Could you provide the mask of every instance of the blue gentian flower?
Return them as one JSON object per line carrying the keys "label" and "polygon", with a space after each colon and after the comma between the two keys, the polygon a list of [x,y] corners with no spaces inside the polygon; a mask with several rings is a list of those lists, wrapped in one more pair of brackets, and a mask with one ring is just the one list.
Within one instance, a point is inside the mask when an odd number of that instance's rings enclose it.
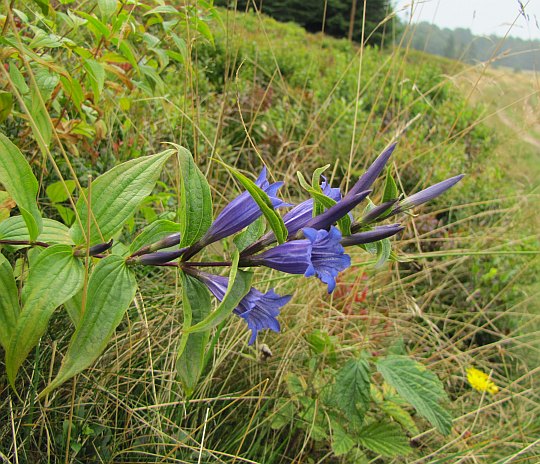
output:
{"label": "blue gentian flower", "polygon": [[322,281],[328,285],[328,292],[331,293],[334,289],[336,284],[335,279],[339,272],[350,266],[351,261],[340,242],[342,238],[340,231],[335,227],[331,227],[330,231],[307,228],[302,229],[305,239],[290,241],[272,248],[260,254],[243,258],[240,265],[249,266],[266,266],[290,274],[302,274],[307,277],[315,275]]}
{"label": "blue gentian flower", "polygon": [[335,227],[331,227],[329,231],[325,230],[318,230],[307,228],[303,229],[304,236],[312,242],[311,264],[306,271],[304,275],[307,277],[315,275],[323,282],[328,285],[328,293],[332,293],[336,286],[336,278],[339,272],[351,266],[351,260],[349,255],[345,254],[344,249],[340,242],[342,238],[340,231]]}
{"label": "blue gentian flower", "polygon": [[[229,203],[216,218],[204,236],[185,253],[184,259],[188,259],[203,248],[215,242],[238,232],[248,226],[261,216],[262,212],[257,204],[248,192],[244,191]],[[286,207],[291,205],[276,197],[278,189],[285,183],[281,182],[270,184],[266,178],[267,171],[265,166],[255,183],[259,187],[268,195],[274,208]]]}
{"label": "blue gentian flower", "polygon": [[[313,210],[314,200],[311,198],[295,206],[283,216],[284,223],[288,231],[288,234],[291,238],[313,218]],[[276,241],[275,235],[273,231],[269,231],[258,240],[241,252],[243,256],[254,254]],[[322,192],[327,196],[337,202],[341,201],[341,192],[339,188],[332,188],[325,178],[321,184]]]}
{"label": "blue gentian flower", "polygon": [[[273,289],[269,290],[267,293],[263,293],[252,287],[233,312],[237,315],[243,318],[252,332],[249,342],[249,346],[255,342],[258,332],[264,329],[269,329],[279,333],[280,325],[276,317],[281,313],[279,309],[290,301],[292,295],[281,296],[275,293]],[[210,274],[197,270],[190,269],[188,272],[204,283],[210,291],[218,300],[222,301],[226,293],[230,279],[226,277]]]}

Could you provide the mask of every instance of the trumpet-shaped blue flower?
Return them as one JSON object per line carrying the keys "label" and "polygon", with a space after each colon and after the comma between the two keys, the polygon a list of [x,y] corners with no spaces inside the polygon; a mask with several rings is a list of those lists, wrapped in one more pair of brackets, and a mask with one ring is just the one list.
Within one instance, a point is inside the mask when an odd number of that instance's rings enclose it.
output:
{"label": "trumpet-shaped blue flower", "polygon": [[[279,309],[290,301],[292,295],[281,296],[275,293],[273,289],[269,290],[267,293],[263,293],[252,287],[233,312],[237,315],[244,319],[252,333],[249,342],[249,346],[255,342],[258,332],[264,329],[269,329],[279,333],[280,325],[276,317],[281,313]],[[227,277],[210,274],[197,270],[189,270],[189,272],[205,284],[213,295],[219,300],[222,301],[226,293],[229,282]]]}
{"label": "trumpet-shaped blue flower", "polygon": [[322,281],[328,285],[328,292],[331,293],[334,289],[336,284],[335,279],[339,272],[350,266],[351,262],[350,257],[344,252],[344,248],[340,243],[342,237],[337,227],[331,227],[330,231],[307,228],[302,229],[305,239],[290,241],[272,248],[260,254],[242,259],[241,264],[248,266],[257,266],[261,265],[291,274],[302,274],[307,277],[315,275]]}
{"label": "trumpet-shaped blue flower", "polygon": [[[288,234],[291,238],[313,218],[314,201],[311,198],[295,206],[283,216],[284,223],[288,231]],[[264,235],[258,240],[244,250],[241,255],[245,256],[253,254],[263,249],[276,241],[275,234],[271,231]],[[332,188],[325,178],[321,185],[321,189],[325,195],[337,202],[341,201],[341,192],[339,188]]]}
{"label": "trumpet-shaped blue flower", "polygon": [[[238,232],[248,226],[262,215],[262,212],[257,204],[248,192],[244,191],[229,203],[216,218],[204,236],[187,251],[184,256],[186,260],[208,245]],[[265,166],[255,183],[259,187],[268,195],[274,208],[286,207],[291,205],[277,197],[277,192],[284,182],[278,182],[270,184],[266,178],[267,171]]]}

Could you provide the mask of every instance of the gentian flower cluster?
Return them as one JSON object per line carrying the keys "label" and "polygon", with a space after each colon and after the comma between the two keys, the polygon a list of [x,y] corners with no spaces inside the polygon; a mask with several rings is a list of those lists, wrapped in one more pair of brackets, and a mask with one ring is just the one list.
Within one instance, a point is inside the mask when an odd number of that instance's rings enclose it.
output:
{"label": "gentian flower cluster", "polygon": [[[267,194],[274,210],[293,206],[282,218],[288,233],[287,242],[276,245],[276,237],[273,231],[268,232],[241,251],[239,267],[254,267],[263,266],[293,275],[314,276],[327,285],[328,293],[335,291],[337,275],[351,265],[351,257],[344,251],[347,247],[375,242],[394,236],[405,228],[399,223],[380,225],[376,223],[428,201],[440,195],[460,181],[463,175],[455,176],[404,199],[394,198],[368,210],[358,220],[354,221],[351,211],[371,194],[371,187],[386,165],[395,148],[395,143],[387,147],[344,196],[338,188],[333,188],[324,178],[319,190],[332,201],[326,204],[333,204],[320,214],[314,216],[314,199],[310,198],[294,206],[277,197],[283,182],[268,183],[266,167],[259,176],[255,184]],[[200,267],[230,266],[231,262],[195,262],[190,260],[207,246],[241,231],[261,217],[262,211],[249,193],[245,191],[234,199],[220,212],[202,238],[189,247],[175,250],[159,251],[180,244],[180,236],[177,232],[132,254],[129,260],[135,263],[168,266],[179,266],[187,273],[206,285],[209,291],[220,301],[224,299],[229,283],[228,277],[201,271]],[[254,343],[259,331],[268,329],[279,332],[280,326],[277,318],[281,308],[291,300],[291,295],[280,296],[271,289],[265,293],[252,287],[232,312],[245,320],[251,333],[249,344]],[[336,225],[347,214],[352,220],[350,234],[346,235]]]}

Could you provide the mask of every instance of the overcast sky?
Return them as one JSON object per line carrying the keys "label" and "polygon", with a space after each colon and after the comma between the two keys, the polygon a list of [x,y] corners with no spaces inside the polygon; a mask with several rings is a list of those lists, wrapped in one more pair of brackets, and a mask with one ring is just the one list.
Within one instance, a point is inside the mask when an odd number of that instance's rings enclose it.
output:
{"label": "overcast sky", "polygon": [[[526,17],[520,13],[521,9],[519,0],[393,0],[399,15],[403,20],[408,20],[411,13],[411,4],[413,4],[413,21],[427,21],[441,27],[454,29],[459,27],[471,29],[475,35],[487,35],[494,34],[503,37],[511,26],[511,28],[510,35],[526,39],[540,39],[540,0],[522,0]],[[515,25],[511,25],[516,20]]]}

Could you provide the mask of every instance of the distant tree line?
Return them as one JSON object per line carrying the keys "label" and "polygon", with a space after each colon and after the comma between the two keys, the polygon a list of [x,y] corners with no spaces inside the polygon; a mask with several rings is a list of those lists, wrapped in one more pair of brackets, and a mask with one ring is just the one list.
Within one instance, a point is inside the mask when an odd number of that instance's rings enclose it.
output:
{"label": "distant tree line", "polygon": [[494,58],[493,65],[510,67],[521,70],[540,70],[540,40],[525,40],[513,37],[502,38],[495,36],[474,36],[469,29],[460,28],[454,29],[441,28],[426,22],[420,22],[404,32],[405,36],[403,43],[405,47],[410,42],[411,47],[425,52],[463,61],[470,63],[484,62]]}
{"label": "distant tree line", "polygon": [[[344,37],[359,42],[362,37],[362,31],[364,0],[215,0],[214,4],[218,6],[225,6],[243,11],[247,8],[252,10],[256,7],[259,11],[283,22],[294,22],[302,26],[310,32],[323,32],[335,37]],[[393,26],[393,21],[384,22],[385,18],[393,12],[390,0],[368,0],[366,4],[364,36],[368,44],[383,46],[392,42],[387,39]]]}

